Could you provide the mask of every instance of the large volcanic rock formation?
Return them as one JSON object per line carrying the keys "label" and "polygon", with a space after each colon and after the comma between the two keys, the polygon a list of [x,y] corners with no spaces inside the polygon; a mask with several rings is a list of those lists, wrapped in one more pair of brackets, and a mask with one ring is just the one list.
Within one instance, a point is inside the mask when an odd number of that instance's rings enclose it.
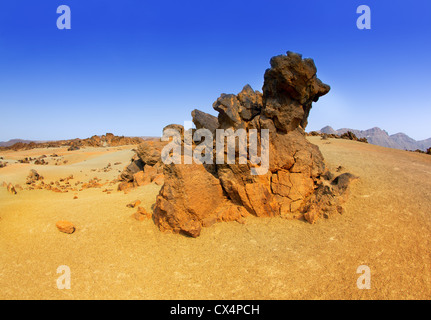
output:
{"label": "large volcanic rock formation", "polygon": [[312,59],[303,59],[299,54],[288,52],[287,54],[274,57],[270,60],[271,68],[265,71],[263,93],[254,90],[247,84],[239,94],[222,94],[213,105],[214,109],[219,112],[218,121],[197,111],[193,111],[193,118],[197,128],[201,128],[208,124],[208,128],[212,133],[216,124],[218,129],[246,130],[257,129],[259,150],[262,143],[262,129],[269,129],[269,167],[265,174],[254,175],[250,172],[255,166],[248,155],[246,163],[240,164],[238,160],[233,164],[174,164],[164,165],[164,173],[165,183],[157,197],[154,213],[154,220],[161,230],[167,230],[195,237],[199,236],[201,228],[220,221],[241,221],[249,214],[261,217],[283,216],[289,218],[303,218],[313,224],[319,217],[327,217],[342,212],[341,204],[345,201],[349,181],[355,177],[349,173],[336,177],[325,169],[324,160],[319,148],[306,140],[304,131],[312,104],[329,91],[330,87],[319,80],[316,76],[316,68]]}

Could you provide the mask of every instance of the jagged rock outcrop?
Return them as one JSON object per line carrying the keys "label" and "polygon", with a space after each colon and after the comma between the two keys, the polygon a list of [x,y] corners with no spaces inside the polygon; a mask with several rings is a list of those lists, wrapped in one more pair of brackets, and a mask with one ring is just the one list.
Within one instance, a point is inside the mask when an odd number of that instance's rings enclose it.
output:
{"label": "jagged rock outcrop", "polygon": [[204,128],[210,130],[214,135],[219,125],[217,117],[215,117],[209,114],[196,109],[191,112],[193,122],[197,128],[195,129],[199,129]]}
{"label": "jagged rock outcrop", "polygon": [[[254,90],[247,84],[238,95],[222,94],[212,106],[218,113],[218,129],[231,130],[243,129],[249,134],[253,128],[257,130],[257,150],[265,147],[263,129],[269,130],[269,167],[258,175],[251,174],[257,166],[252,154],[248,153],[244,163],[239,163],[239,151],[235,153],[235,163],[211,164],[206,165],[192,164],[176,164],[164,165],[165,183],[157,197],[153,219],[160,229],[186,234],[193,237],[199,236],[201,228],[218,221],[243,221],[243,217],[252,214],[260,217],[281,216],[288,218],[303,218],[313,224],[320,217],[328,217],[336,213],[342,213],[341,205],[347,192],[348,183],[355,176],[346,174],[336,177],[325,169],[324,160],[319,148],[306,140],[304,130],[313,103],[330,91],[330,87],[319,80],[316,76],[316,68],[312,59],[304,59],[298,54],[289,52],[271,59],[271,68],[265,71],[263,93]],[[196,128],[203,127],[203,123],[194,117]],[[251,137],[246,143],[250,147]],[[225,147],[224,152],[226,158],[227,152]]]}

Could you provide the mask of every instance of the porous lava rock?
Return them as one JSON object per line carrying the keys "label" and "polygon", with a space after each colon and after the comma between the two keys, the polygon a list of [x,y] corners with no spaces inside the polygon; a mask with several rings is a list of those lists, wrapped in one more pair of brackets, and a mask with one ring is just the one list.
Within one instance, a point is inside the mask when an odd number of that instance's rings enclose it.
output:
{"label": "porous lava rock", "polygon": [[[318,147],[310,143],[306,138],[305,129],[313,102],[329,92],[330,87],[319,80],[316,75],[317,70],[312,59],[303,59],[300,54],[287,52],[287,55],[280,55],[272,58],[270,62],[271,68],[266,70],[264,77],[263,92],[255,91],[247,84],[239,94],[222,94],[212,106],[218,113],[218,129],[233,130],[245,129],[248,134],[253,129],[257,130],[258,151],[263,145],[263,128],[269,131],[269,159],[268,168],[258,175],[251,173],[256,166],[249,153],[245,163],[238,163],[238,152],[235,153],[235,164],[175,164],[163,165],[163,170],[165,182],[156,200],[153,217],[160,230],[181,233],[194,237],[199,236],[202,228],[219,221],[234,221],[243,222],[243,218],[250,214],[260,217],[269,217],[280,216],[288,218],[304,219],[313,224],[320,218],[343,212],[342,204],[346,199],[349,182],[356,177],[347,173],[336,177],[325,169],[324,159]],[[210,117],[206,117],[194,110],[192,114],[196,128],[206,128],[213,133],[215,120]],[[248,139],[247,146],[251,145]]]}

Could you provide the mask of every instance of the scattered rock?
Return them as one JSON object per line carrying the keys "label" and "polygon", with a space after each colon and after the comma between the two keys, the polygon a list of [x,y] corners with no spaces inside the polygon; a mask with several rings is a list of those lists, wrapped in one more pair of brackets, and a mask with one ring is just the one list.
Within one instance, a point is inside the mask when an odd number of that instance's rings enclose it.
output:
{"label": "scattered rock", "polygon": [[338,172],[344,171],[346,169],[342,166],[338,166],[336,170]]}
{"label": "scattered rock", "polygon": [[12,194],[17,194],[17,192],[15,188],[12,184],[13,183],[9,183],[7,187],[8,192]]}
{"label": "scattered rock", "polygon": [[67,221],[58,221],[56,224],[56,226],[60,232],[67,233],[67,234],[71,234],[75,232],[75,227],[71,222]]}
{"label": "scattered rock", "polygon": [[[127,166],[119,176],[119,180],[123,182],[132,182],[134,187],[137,187],[149,184],[152,182],[159,184],[163,184],[163,168],[161,160],[161,150],[166,143],[151,141],[147,141],[139,145],[135,155],[132,159],[131,163]],[[124,183],[120,188],[131,186]]]}
{"label": "scattered rock", "polygon": [[138,208],[137,212],[133,214],[133,216],[136,220],[141,221],[148,219],[151,219],[151,214],[146,211],[143,207],[138,207]]}
{"label": "scattered rock", "polygon": [[345,132],[347,133],[341,134],[340,138],[343,139],[351,140],[356,141],[365,142],[363,143],[368,143],[367,138],[363,138],[359,139],[353,132],[349,131]]}
{"label": "scattered rock", "polygon": [[129,182],[124,181],[124,182],[119,183],[119,184],[117,188],[118,191],[123,191],[125,192],[133,188],[134,188],[134,184]]}
{"label": "scattered rock", "polygon": [[69,151],[75,151],[80,150],[80,147],[77,145],[72,145],[66,150]]}
{"label": "scattered rock", "polygon": [[136,200],[133,202],[128,204],[127,207],[132,208],[134,208],[140,205],[141,203],[141,201],[140,200]]}
{"label": "scattered rock", "polygon": [[24,164],[29,164],[30,162],[30,161],[34,160],[30,157],[31,158],[27,157],[23,159],[19,159],[18,162]]}
{"label": "scattered rock", "polygon": [[33,163],[36,165],[48,165],[48,161],[47,163],[42,157],[42,159],[38,159]]}
{"label": "scattered rock", "polygon": [[26,184],[30,185],[31,184],[36,183],[34,182],[39,181],[45,179],[36,171],[37,170],[31,169],[29,175],[28,174]]}

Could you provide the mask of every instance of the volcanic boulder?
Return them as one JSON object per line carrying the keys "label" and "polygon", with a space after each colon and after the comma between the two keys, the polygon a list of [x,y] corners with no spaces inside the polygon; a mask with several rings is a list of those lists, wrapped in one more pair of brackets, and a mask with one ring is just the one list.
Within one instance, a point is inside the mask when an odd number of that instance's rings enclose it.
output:
{"label": "volcanic boulder", "polygon": [[[321,217],[329,217],[334,213],[342,213],[341,205],[345,199],[348,184],[355,176],[346,174],[336,177],[325,170],[324,160],[319,148],[306,140],[304,131],[312,104],[329,91],[330,87],[319,80],[316,76],[316,68],[312,59],[303,59],[299,54],[288,52],[287,54],[274,57],[270,60],[271,68],[265,71],[263,93],[254,90],[247,84],[238,95],[222,94],[212,106],[218,113],[218,128],[234,132],[243,129],[248,133],[247,147],[251,146],[251,130],[257,130],[257,150],[265,150],[265,141],[264,128],[269,132],[268,151],[270,160],[266,169],[262,160],[260,166],[264,168],[257,176],[254,171],[258,167],[249,151],[245,162],[239,163],[239,151],[235,152],[235,163],[201,165],[197,164],[172,164],[164,166],[165,183],[158,196],[154,210],[154,220],[161,230],[167,230],[195,237],[199,235],[202,227],[218,221],[240,221],[248,214],[259,216],[278,216],[307,219],[311,224]],[[198,120],[194,110],[193,117],[197,128],[211,128]],[[224,154],[226,160],[227,150],[225,145]]]}
{"label": "volcanic boulder", "polygon": [[197,128],[195,129],[199,129],[204,128],[210,130],[214,135],[216,131],[216,129],[219,127],[218,118],[211,115],[196,109],[191,112],[193,122]]}

